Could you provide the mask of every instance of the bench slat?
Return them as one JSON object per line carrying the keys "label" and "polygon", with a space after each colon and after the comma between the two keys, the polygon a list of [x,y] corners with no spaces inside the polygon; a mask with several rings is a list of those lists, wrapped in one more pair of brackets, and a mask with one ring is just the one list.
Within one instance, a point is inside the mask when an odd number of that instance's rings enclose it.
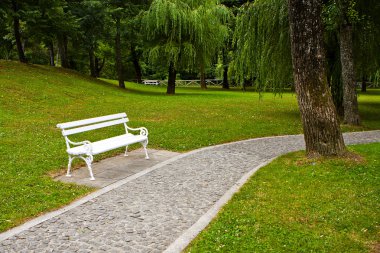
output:
{"label": "bench slat", "polygon": [[71,129],[67,130],[63,130],[62,133],[64,136],[68,136],[74,134],[88,131],[106,127],[115,125],[122,124],[128,122],[128,118],[125,118],[121,119],[95,124]]}
{"label": "bench slat", "polygon": [[127,117],[126,113],[120,113],[116,114],[110,115],[105,116],[92,118],[81,120],[64,123],[57,124],[57,127],[63,129],[71,128],[79,126],[87,125],[116,119],[125,118]]}

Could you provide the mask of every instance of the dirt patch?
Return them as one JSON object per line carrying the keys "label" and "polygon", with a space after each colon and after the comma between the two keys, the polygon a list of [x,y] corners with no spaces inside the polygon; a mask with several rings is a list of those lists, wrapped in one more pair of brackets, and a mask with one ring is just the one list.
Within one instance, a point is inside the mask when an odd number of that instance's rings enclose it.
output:
{"label": "dirt patch", "polygon": [[316,163],[320,164],[326,161],[333,161],[342,162],[348,165],[352,164],[355,165],[364,164],[366,163],[366,159],[362,156],[359,154],[352,152],[346,152],[345,154],[341,156],[315,157],[311,158],[307,157],[301,157],[296,160],[296,165],[299,166],[310,164],[316,164]]}

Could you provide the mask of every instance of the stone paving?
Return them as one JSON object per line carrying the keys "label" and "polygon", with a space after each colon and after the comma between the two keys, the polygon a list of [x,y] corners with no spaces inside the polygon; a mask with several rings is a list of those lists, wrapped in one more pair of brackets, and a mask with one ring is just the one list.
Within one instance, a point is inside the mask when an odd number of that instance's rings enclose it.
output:
{"label": "stone paving", "polygon": [[[208,148],[192,152],[145,174],[77,207],[0,242],[0,252],[162,252],[184,232],[190,227],[220,199],[223,194],[235,184],[242,176],[261,163],[279,155],[304,148],[304,143],[302,135],[255,139]],[[346,144],[374,142],[380,142],[380,131],[345,134]]]}
{"label": "stone paving", "polygon": [[180,153],[163,150],[148,149],[150,160],[145,160],[145,153],[143,149],[137,149],[129,152],[126,158],[124,154],[109,158],[93,163],[92,167],[94,176],[97,179],[93,181],[89,180],[89,173],[87,167],[83,167],[73,171],[72,173],[72,177],[67,177],[64,175],[57,177],[55,179],[63,182],[74,183],[98,188],[102,188],[153,166],[180,154]]}

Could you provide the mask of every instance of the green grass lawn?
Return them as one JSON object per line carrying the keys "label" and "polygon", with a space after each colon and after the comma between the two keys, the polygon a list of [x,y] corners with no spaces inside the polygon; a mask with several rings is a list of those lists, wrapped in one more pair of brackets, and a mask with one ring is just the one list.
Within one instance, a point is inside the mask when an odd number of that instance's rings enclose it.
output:
{"label": "green grass lawn", "polygon": [[[64,140],[56,127],[58,123],[122,112],[127,112],[132,127],[145,126],[149,131],[149,147],[177,151],[186,151],[210,145],[256,137],[301,133],[302,129],[295,94],[287,93],[276,97],[269,93],[264,93],[261,100],[256,92],[243,92],[237,88],[227,92],[217,87],[203,91],[198,88],[178,88],[176,96],[166,96],[164,87],[156,87],[127,83],[127,89],[123,90],[108,82],[94,79],[64,69],[35,65],[28,65],[7,61],[0,61],[0,192],[0,231],[5,230],[43,212],[57,208],[91,191],[92,189],[52,181],[48,174],[66,167],[67,159]],[[344,131],[380,129],[380,121],[378,114],[380,107],[380,90],[371,90],[359,97],[363,128],[344,127]],[[122,127],[112,127],[79,136],[78,140],[85,138],[93,141],[123,133]],[[98,159],[118,153],[121,149],[94,158]]]}
{"label": "green grass lawn", "polygon": [[377,252],[380,248],[380,149],[380,143],[354,146],[351,148],[366,159],[360,162],[340,159],[318,160],[305,160],[303,151],[285,155],[259,170],[230,201],[210,224],[192,243],[185,252]]}

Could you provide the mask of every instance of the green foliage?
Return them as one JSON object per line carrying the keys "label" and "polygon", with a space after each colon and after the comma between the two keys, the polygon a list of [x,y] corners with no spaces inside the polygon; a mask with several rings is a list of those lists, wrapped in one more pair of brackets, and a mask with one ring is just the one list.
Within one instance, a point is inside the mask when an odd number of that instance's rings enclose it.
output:
{"label": "green foliage", "polygon": [[258,0],[253,3],[248,3],[241,8],[236,20],[236,27],[234,37],[234,41],[236,48],[234,66],[236,81],[241,84],[248,80],[256,79],[256,86],[260,91],[269,88],[280,91],[292,81],[292,66],[290,48],[289,26],[288,21],[287,2],[284,0]]}
{"label": "green foliage", "polygon": [[206,66],[210,64],[211,60],[223,44],[228,34],[228,30],[225,24],[229,17],[229,13],[228,9],[214,0],[201,1],[179,0],[154,0],[148,11],[146,11],[142,20],[143,26],[146,31],[146,38],[151,41],[153,45],[149,53],[149,58],[152,63],[162,62],[164,60],[167,66],[173,61],[177,69],[190,69],[202,64]]}
{"label": "green foliage", "polygon": [[375,252],[379,244],[380,196],[379,192],[380,186],[380,160],[378,156],[380,149],[380,144],[357,145],[350,148],[364,156],[366,161],[347,159],[308,160],[304,158],[304,152],[291,153],[281,157],[259,170],[242,188],[222,210],[217,217],[192,243],[185,252],[360,252]]}
{"label": "green foliage", "polygon": [[[380,19],[378,18],[380,10],[380,3],[375,0],[352,0],[348,1],[340,0],[330,0],[324,5],[323,14],[323,18],[327,34],[330,38],[339,34],[341,25],[346,25],[353,26],[354,30],[353,39],[354,51],[354,65],[357,77],[358,80],[367,79],[375,75],[376,71],[380,69],[380,60],[378,56],[380,53],[380,41],[377,39],[380,34]],[[339,45],[337,42],[334,48],[330,48],[330,50],[339,51]],[[334,45],[328,44],[329,47],[333,47]]]}

